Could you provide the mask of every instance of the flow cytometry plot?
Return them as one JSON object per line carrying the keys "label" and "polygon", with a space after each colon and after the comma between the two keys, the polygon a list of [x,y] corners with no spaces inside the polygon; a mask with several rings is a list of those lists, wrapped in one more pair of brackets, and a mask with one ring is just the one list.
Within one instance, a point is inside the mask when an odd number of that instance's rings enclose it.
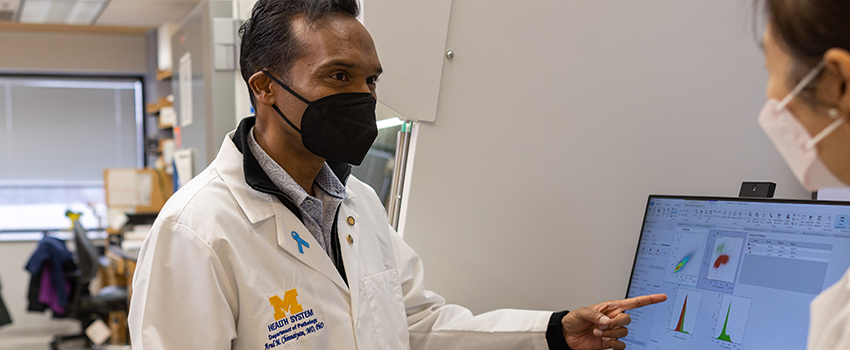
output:
{"label": "flow cytometry plot", "polygon": [[723,236],[716,236],[714,244],[711,251],[711,257],[707,274],[708,279],[726,282],[733,283],[736,276],[736,272],[741,251],[743,247],[744,238]]}
{"label": "flow cytometry plot", "polygon": [[724,294],[718,319],[716,324],[714,338],[723,341],[732,343],[741,344],[747,321],[752,300],[747,298],[737,297]]}
{"label": "flow cytometry plot", "polygon": [[665,281],[672,283],[683,285],[696,286],[700,272],[700,266],[705,254],[705,248],[709,230],[700,228],[678,227],[671,245],[671,251],[668,258],[665,270]]}
{"label": "flow cytometry plot", "polygon": [[703,293],[692,290],[678,289],[675,304],[673,304],[673,310],[670,317],[669,329],[678,332],[688,334],[693,334]]}
{"label": "flow cytometry plot", "polygon": [[691,232],[682,230],[677,237],[677,243],[671,256],[672,259],[669,267],[674,275],[690,276],[695,277],[699,274],[699,263],[702,259],[707,234],[699,232]]}

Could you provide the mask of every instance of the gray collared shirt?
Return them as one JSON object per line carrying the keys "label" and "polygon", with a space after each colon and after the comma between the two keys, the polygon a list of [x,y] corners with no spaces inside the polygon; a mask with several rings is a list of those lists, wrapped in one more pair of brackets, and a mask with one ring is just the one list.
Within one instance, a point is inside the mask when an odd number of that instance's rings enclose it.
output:
{"label": "gray collared shirt", "polygon": [[345,187],[325,162],[314,180],[313,189],[316,197],[311,196],[277,163],[264,151],[256,141],[252,128],[249,132],[249,147],[263,170],[273,182],[299,209],[305,226],[332,260],[334,259],[333,252],[331,248],[331,232],[337,209],[344,199],[348,198]]}

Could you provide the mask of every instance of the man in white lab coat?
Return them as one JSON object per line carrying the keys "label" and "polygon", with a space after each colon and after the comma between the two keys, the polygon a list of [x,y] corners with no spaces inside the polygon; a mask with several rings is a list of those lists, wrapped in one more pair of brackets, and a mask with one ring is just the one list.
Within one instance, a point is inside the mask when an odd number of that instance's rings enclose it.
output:
{"label": "man in white lab coat", "polygon": [[663,301],[667,297],[658,295],[602,303],[568,312],[501,310],[475,316],[460,306],[446,305],[444,299],[424,287],[423,266],[417,254],[389,227],[383,207],[372,189],[350,175],[350,164],[360,164],[377,134],[374,111],[376,82],[382,70],[371,36],[355,18],[359,10],[355,0],[260,0],[242,29],[241,66],[257,115],[246,119],[226,137],[218,155],[211,165],[172,197],[164,207],[142,249],[134,279],[134,293],[130,309],[131,340],[134,349],[577,349],[625,348],[618,338],[625,337],[630,319],[625,310]]}

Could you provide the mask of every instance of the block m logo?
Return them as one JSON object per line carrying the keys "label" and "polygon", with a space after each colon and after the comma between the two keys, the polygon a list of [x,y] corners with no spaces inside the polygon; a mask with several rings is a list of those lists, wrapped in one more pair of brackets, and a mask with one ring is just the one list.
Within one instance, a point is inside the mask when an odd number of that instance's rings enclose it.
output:
{"label": "block m logo", "polygon": [[292,290],[286,291],[283,299],[276,295],[269,298],[270,305],[274,308],[274,317],[276,321],[285,318],[288,314],[290,315],[299,313],[303,311],[303,307],[298,303],[297,298],[298,294],[296,289],[290,289]]}

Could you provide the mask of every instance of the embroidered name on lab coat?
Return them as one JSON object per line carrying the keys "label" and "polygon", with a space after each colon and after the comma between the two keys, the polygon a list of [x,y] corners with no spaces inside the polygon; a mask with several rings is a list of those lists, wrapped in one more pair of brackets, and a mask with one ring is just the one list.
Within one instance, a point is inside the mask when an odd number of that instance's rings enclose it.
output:
{"label": "embroidered name on lab coat", "polygon": [[266,350],[274,348],[289,342],[298,340],[311,335],[324,328],[324,323],[317,318],[312,308],[305,310],[303,306],[297,301],[298,294],[297,289],[292,289],[285,292],[282,299],[277,295],[270,297],[269,302],[273,311],[275,322],[268,325],[268,341],[265,345]]}

